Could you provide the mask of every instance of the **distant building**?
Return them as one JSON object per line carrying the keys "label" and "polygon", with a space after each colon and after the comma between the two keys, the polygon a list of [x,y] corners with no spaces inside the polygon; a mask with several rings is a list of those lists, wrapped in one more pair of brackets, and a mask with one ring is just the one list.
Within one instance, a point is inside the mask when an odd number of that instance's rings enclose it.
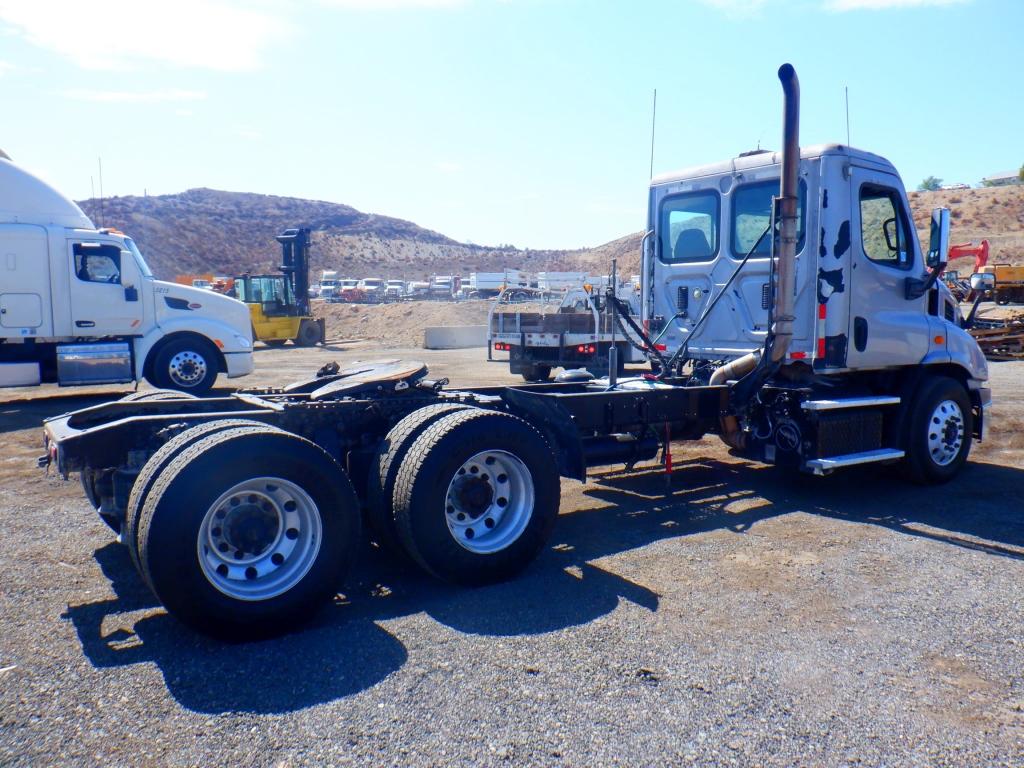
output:
{"label": "distant building", "polygon": [[1024,184],[1020,178],[1019,171],[1009,171],[1001,173],[995,174],[983,178],[981,182],[983,186],[995,186],[1018,185]]}

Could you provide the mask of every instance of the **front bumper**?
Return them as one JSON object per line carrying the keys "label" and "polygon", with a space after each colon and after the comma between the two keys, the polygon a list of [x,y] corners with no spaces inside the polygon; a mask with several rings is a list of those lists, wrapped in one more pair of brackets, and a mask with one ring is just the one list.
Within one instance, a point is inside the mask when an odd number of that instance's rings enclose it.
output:
{"label": "front bumper", "polygon": [[226,374],[228,378],[235,378],[247,375],[253,372],[254,368],[254,357],[252,351],[231,352],[225,353],[224,356],[226,367]]}

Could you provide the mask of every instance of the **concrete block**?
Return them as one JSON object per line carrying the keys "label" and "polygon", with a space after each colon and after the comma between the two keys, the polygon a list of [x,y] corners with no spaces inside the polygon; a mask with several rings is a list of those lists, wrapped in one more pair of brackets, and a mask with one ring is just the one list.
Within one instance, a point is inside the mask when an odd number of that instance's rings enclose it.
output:
{"label": "concrete block", "polygon": [[472,325],[470,326],[433,326],[424,328],[424,349],[452,349],[482,347],[486,347],[487,339],[487,325]]}

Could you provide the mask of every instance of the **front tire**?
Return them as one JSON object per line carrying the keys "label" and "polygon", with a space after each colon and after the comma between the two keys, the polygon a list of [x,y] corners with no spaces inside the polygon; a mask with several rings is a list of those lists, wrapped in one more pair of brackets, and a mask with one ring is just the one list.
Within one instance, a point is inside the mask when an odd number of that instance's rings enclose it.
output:
{"label": "front tire", "polygon": [[506,413],[472,409],[443,416],[419,436],[402,462],[395,480],[394,517],[398,534],[407,552],[423,569],[442,580],[469,585],[480,585],[506,580],[530,564],[548,540],[559,511],[560,485],[555,456],[539,432],[527,423]]}
{"label": "front tire", "polygon": [[163,389],[169,389],[196,394],[204,394],[212,388],[219,370],[219,359],[216,351],[211,343],[202,338],[187,336],[170,340],[159,348],[153,361],[150,374],[147,378],[153,386]]}
{"label": "front tire", "polygon": [[298,336],[292,341],[297,345],[303,347],[308,347],[313,346],[323,341],[320,325],[314,321],[302,321],[299,329]]}
{"label": "front tire", "polygon": [[905,445],[904,469],[910,480],[922,484],[937,484],[947,482],[957,474],[966,462],[971,448],[973,429],[973,415],[968,394],[960,383],[950,377],[936,376],[925,381],[912,402],[909,414]]}
{"label": "front tire", "polygon": [[283,432],[242,427],[207,436],[179,453],[158,477],[145,501],[138,532],[140,561],[148,584],[170,613],[201,632],[236,639],[251,639],[291,631],[331,598],[354,559],[359,541],[360,517],[357,497],[344,471],[323,449],[301,437]]}

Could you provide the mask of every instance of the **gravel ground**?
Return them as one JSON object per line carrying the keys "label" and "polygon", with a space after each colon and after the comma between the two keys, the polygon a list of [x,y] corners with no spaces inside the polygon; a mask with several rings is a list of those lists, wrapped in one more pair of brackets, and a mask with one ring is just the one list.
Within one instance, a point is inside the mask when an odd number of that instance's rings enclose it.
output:
{"label": "gravel ground", "polygon": [[[586,484],[564,481],[562,514],[550,549],[518,580],[489,588],[463,590],[432,582],[368,549],[344,592],[313,624],[290,636],[254,644],[224,645],[187,631],[158,607],[83,498],[77,482],[65,483],[34,468],[42,418],[109,397],[118,390],[35,389],[33,401],[0,403],[0,507],[4,528],[0,561],[0,764],[477,765],[1024,765],[1024,504],[1024,444],[1021,440],[1024,362],[993,365],[997,427],[958,480],[940,489],[907,486],[882,469],[854,471],[824,479],[794,478],[735,459],[713,440],[677,448],[675,473],[599,474]],[[332,359],[367,358],[374,350],[355,344],[352,348],[259,351],[259,374],[244,383],[285,382]],[[510,380],[501,365],[481,366],[479,350],[443,353],[400,349],[392,354],[426,359],[434,373],[467,383]]]}

